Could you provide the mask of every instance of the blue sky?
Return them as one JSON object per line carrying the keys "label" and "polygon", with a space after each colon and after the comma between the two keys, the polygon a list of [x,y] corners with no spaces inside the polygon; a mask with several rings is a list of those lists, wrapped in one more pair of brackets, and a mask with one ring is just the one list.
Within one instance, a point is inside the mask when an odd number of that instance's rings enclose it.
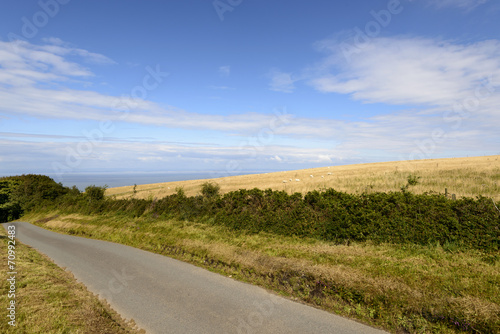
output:
{"label": "blue sky", "polygon": [[248,171],[272,171],[355,163],[500,154],[500,3],[492,0],[456,0],[312,1],[282,0],[151,1],[42,0],[38,1],[3,1],[0,8],[0,175],[43,172],[61,182],[70,173],[112,172],[215,172],[221,176]]}

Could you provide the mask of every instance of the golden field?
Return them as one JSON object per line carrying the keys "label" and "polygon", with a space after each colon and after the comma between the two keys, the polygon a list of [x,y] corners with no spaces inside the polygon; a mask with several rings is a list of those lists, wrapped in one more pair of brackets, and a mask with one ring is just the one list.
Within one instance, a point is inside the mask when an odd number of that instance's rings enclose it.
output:
{"label": "golden field", "polygon": [[420,177],[418,184],[411,187],[410,191],[418,194],[427,192],[444,193],[447,188],[449,195],[455,194],[457,198],[483,196],[492,198],[496,201],[500,201],[500,155],[493,156],[400,161],[324,167],[290,171],[224,177],[215,179],[206,179],[137,185],[135,194],[133,185],[108,189],[105,194],[119,198],[152,198],[161,198],[175,193],[177,188],[182,188],[187,196],[200,195],[201,185],[209,181],[219,184],[221,193],[244,189],[258,188],[263,189],[283,190],[289,193],[299,192],[304,193],[325,188],[331,188],[348,193],[381,192],[400,191],[401,187],[406,185],[408,176],[413,175]]}

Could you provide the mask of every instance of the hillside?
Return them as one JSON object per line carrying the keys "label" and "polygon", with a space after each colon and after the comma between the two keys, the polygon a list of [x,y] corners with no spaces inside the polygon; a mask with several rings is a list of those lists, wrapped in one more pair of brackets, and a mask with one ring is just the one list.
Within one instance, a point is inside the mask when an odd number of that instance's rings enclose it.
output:
{"label": "hillside", "polygon": [[143,198],[154,197],[161,198],[175,193],[177,187],[182,187],[187,196],[198,195],[200,191],[201,185],[209,181],[219,184],[221,193],[225,193],[240,189],[258,188],[263,189],[284,190],[290,193],[298,192],[305,193],[314,189],[330,188],[349,193],[380,192],[399,191],[401,187],[405,185],[410,174],[420,177],[418,185],[412,187],[411,191],[417,194],[428,192],[444,193],[446,188],[449,194],[454,194],[458,197],[475,197],[480,195],[500,200],[500,155],[481,157],[436,159],[388,162],[325,167],[309,169],[227,177],[220,178],[137,185],[134,195],[134,185],[107,189],[106,195],[114,195],[118,198]]}
{"label": "hillside", "polygon": [[[223,178],[210,181],[218,184],[224,194],[219,196],[216,188],[201,180],[137,186],[110,189],[108,193],[121,194],[122,199],[104,198],[104,188],[87,186],[85,193],[68,189],[55,198],[43,197],[25,212],[23,219],[57,232],[120,243],[186,261],[236,279],[261,286],[293,299],[397,333],[498,333],[500,328],[499,251],[500,247],[498,187],[500,166],[498,156],[476,158],[432,160],[355,165]],[[449,194],[456,194],[457,200],[446,199],[442,196],[413,194],[427,191],[444,192],[446,187]],[[4,194],[15,200],[20,185],[11,185]],[[496,198],[497,204],[487,198],[458,198],[464,194],[470,196],[480,195]],[[256,187],[274,190],[235,190]],[[185,192],[175,191],[182,186]]]}

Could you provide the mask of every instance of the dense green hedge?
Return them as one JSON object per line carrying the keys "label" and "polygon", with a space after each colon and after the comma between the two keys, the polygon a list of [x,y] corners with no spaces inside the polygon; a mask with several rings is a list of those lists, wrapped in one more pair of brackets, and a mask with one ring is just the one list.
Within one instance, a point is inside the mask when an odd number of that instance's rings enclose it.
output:
{"label": "dense green hedge", "polygon": [[452,244],[456,246],[489,250],[500,250],[500,214],[495,208],[491,200],[483,197],[475,199],[467,198],[453,201],[439,195],[415,195],[409,192],[399,193],[395,192],[354,195],[338,192],[332,189],[308,192],[303,199],[300,193],[290,196],[283,192],[254,190],[247,191],[243,190],[227,194],[218,200],[214,223],[221,224],[237,229],[245,229],[252,232],[265,231],[282,235],[311,236],[323,240],[341,243],[348,241],[363,241],[370,240],[378,242],[429,244],[429,243]]}
{"label": "dense green hedge", "polygon": [[77,200],[73,198],[69,201],[67,196],[61,197],[58,207],[88,214],[110,212],[131,217],[170,218],[192,220],[217,225],[223,225],[236,230],[244,230],[250,233],[266,232],[287,236],[311,237],[336,243],[346,243],[353,241],[389,242],[398,244],[411,243],[424,245],[437,243],[453,248],[470,248],[492,251],[500,251],[500,214],[495,208],[491,199],[483,197],[452,200],[440,195],[432,194],[416,195],[407,191],[356,195],[339,192],[332,189],[321,191],[311,191],[304,196],[299,193],[290,195],[283,191],[253,189],[235,191],[219,196],[212,193],[201,196],[186,197],[182,191],[158,200],[122,199],[118,200],[109,198],[89,205],[88,201],[83,199]]}
{"label": "dense green hedge", "polygon": [[201,196],[186,197],[181,188],[177,193],[158,200],[103,198],[104,188],[89,186],[84,194],[75,189],[65,188],[45,176],[25,176],[0,179],[0,217],[3,221],[14,219],[27,210],[39,210],[54,209],[87,214],[111,213],[128,217],[170,218],[192,220],[217,225],[223,225],[236,230],[244,230],[250,233],[265,232],[288,236],[311,237],[336,243],[347,243],[354,241],[386,242],[399,244],[410,243],[425,245],[438,243],[451,248],[470,248],[492,251],[500,251],[500,213],[495,207],[491,199],[483,197],[452,200],[437,194],[415,195],[408,191],[356,195],[339,192],[332,189],[308,192],[305,196],[299,193],[290,195],[283,191],[253,189],[235,191],[219,196],[217,185],[204,185]]}

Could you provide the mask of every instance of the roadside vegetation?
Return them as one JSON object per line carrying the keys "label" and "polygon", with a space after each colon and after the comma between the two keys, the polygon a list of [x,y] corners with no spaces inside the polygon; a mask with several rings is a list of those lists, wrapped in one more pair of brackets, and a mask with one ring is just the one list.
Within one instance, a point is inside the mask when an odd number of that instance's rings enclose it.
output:
{"label": "roadside vegetation", "polygon": [[[82,194],[76,189],[66,189],[53,199],[43,200],[22,213],[24,219],[48,229],[64,233],[121,243],[183,260],[240,280],[263,286],[290,298],[397,333],[496,333],[500,331],[500,203],[488,197],[462,197],[454,200],[440,193],[415,194],[413,190],[426,180],[421,174],[408,172],[395,191],[386,192],[366,191],[358,194],[342,192],[330,188],[292,193],[281,190],[242,189],[223,193],[221,185],[212,181],[201,184],[196,196],[188,196],[184,188],[178,187],[173,194],[160,198],[117,198],[105,195],[106,188],[91,186]],[[7,191],[4,186],[0,193],[19,194],[17,189]],[[14,196],[8,195],[3,203],[12,203]]]}
{"label": "roadside vegetation", "polygon": [[63,212],[95,215],[110,213],[119,217],[132,218],[147,217],[153,220],[162,219],[172,219],[194,221],[213,226],[224,226],[232,230],[253,234],[263,232],[277,235],[316,239],[338,245],[353,242],[393,243],[399,245],[413,244],[425,246],[438,244],[450,249],[463,250],[473,249],[488,252],[498,252],[500,248],[500,233],[498,226],[500,215],[499,204],[486,197],[450,199],[438,194],[413,194],[409,189],[417,180],[409,174],[406,184],[402,186],[399,192],[381,193],[369,193],[358,195],[348,194],[331,189],[308,192],[304,197],[300,192],[290,195],[283,191],[252,189],[235,191],[220,195],[218,185],[209,183],[203,185],[200,195],[187,197],[182,189],[178,189],[176,194],[159,199],[114,199],[103,196],[105,189],[93,186],[87,187],[85,194],[69,193],[43,205],[48,208],[57,208]]}
{"label": "roadside vegetation", "polygon": [[100,215],[68,214],[61,211],[46,211],[28,215],[26,219],[44,228],[63,233],[116,242],[186,261],[233,278],[262,286],[294,299],[397,333],[497,333],[500,328],[500,261],[496,252],[487,253],[477,250],[461,250],[436,244],[423,245],[409,244],[399,245],[383,243],[357,242],[334,244],[311,238],[287,237],[265,232],[255,233],[186,220],[159,218],[144,216],[132,218],[114,213],[104,213]]}

